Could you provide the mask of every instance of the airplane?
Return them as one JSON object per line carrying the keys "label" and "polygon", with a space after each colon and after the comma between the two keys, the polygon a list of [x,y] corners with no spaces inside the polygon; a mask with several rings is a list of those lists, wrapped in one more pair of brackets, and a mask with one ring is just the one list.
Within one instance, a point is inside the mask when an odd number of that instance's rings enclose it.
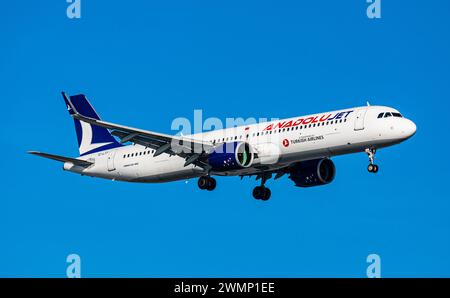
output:
{"label": "airplane", "polygon": [[260,180],[260,184],[254,188],[252,194],[255,199],[266,201],[271,197],[271,192],[265,183],[273,177],[275,181],[287,174],[297,187],[311,187],[329,184],[334,180],[336,169],[331,157],[346,154],[364,152],[368,155],[369,163],[367,168],[370,173],[377,173],[379,168],[374,162],[376,150],[398,144],[412,137],[416,132],[416,125],[397,110],[386,106],[364,106],[267,122],[228,128],[189,135],[169,135],[102,121],[84,94],[70,96],[62,92],[67,109],[74,121],[80,156],[74,158],[33,151],[27,153],[63,162],[63,170],[83,175],[127,182],[152,183],[166,182],[198,178],[198,187],[202,190],[213,191],[216,187],[216,179],[212,176],[256,176],[256,180]]}

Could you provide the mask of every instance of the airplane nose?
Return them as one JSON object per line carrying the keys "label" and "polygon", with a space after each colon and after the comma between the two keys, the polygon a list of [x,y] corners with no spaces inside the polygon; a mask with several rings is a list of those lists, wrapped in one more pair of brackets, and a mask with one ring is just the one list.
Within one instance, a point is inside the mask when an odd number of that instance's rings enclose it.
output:
{"label": "airplane nose", "polygon": [[403,127],[402,132],[406,138],[409,138],[413,136],[416,132],[417,128],[414,122],[410,120],[406,119],[405,118],[405,122]]}

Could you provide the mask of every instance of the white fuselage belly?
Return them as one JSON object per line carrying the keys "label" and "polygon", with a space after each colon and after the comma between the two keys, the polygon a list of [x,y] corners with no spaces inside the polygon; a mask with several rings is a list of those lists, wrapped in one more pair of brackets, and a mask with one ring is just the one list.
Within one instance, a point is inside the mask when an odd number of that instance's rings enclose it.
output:
{"label": "white fuselage belly", "polygon": [[[196,134],[190,137],[196,139],[218,143],[223,142],[245,141],[257,150],[262,152],[268,148],[277,153],[277,159],[259,166],[226,172],[210,172],[214,175],[230,176],[256,174],[262,171],[273,171],[295,162],[364,151],[368,147],[380,148],[399,143],[410,136],[407,128],[409,124],[405,118],[397,118],[377,119],[377,114],[381,111],[397,111],[389,107],[374,106],[355,108],[314,115],[298,117],[288,119]],[[130,145],[85,156],[81,159],[94,162],[93,166],[84,169],[65,164],[64,169],[85,175],[115,180],[134,182],[165,182],[192,178],[205,175],[205,171],[200,167],[193,165],[184,166],[186,160],[178,156],[165,154],[154,157],[151,149],[138,145]],[[339,113],[348,116],[336,120],[326,121],[304,125],[299,125],[287,128],[274,127],[279,123],[311,118],[318,115],[339,115]],[[272,129],[266,129],[272,124]],[[133,157],[127,156],[133,153]]]}

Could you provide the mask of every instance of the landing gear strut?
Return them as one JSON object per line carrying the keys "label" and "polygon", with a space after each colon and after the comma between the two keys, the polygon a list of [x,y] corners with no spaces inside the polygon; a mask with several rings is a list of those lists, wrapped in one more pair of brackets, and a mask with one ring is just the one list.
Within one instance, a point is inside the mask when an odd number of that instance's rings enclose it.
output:
{"label": "landing gear strut", "polygon": [[365,150],[366,154],[368,154],[370,163],[367,168],[369,172],[373,173],[377,173],[378,171],[378,165],[374,164],[374,161],[376,150],[375,148],[368,148],[366,149]]}
{"label": "landing gear strut", "polygon": [[213,178],[209,176],[203,176],[199,178],[198,183],[198,187],[203,190],[207,189],[205,190],[211,191],[215,189],[216,187],[216,180]]}
{"label": "landing gear strut", "polygon": [[262,174],[261,181],[261,185],[254,188],[253,193],[253,197],[258,200],[262,200],[265,201],[269,200],[271,196],[271,192],[269,188],[265,187],[265,183],[267,179],[267,176],[263,175]]}

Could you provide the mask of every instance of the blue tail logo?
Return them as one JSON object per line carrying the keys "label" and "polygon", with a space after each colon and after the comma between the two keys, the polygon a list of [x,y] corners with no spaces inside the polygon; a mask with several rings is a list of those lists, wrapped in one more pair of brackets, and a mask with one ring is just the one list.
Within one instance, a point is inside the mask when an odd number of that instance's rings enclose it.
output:
{"label": "blue tail logo", "polygon": [[[110,133],[107,129],[74,119],[75,128],[77,136],[80,155],[81,156],[106,150],[123,146],[110,134]],[[95,119],[100,120],[100,118],[92,106],[87,99],[85,95],[81,94],[79,95],[70,96],[70,100],[76,110],[83,115]],[[73,114],[74,112],[67,101],[65,93],[63,96],[68,110],[70,114]]]}

